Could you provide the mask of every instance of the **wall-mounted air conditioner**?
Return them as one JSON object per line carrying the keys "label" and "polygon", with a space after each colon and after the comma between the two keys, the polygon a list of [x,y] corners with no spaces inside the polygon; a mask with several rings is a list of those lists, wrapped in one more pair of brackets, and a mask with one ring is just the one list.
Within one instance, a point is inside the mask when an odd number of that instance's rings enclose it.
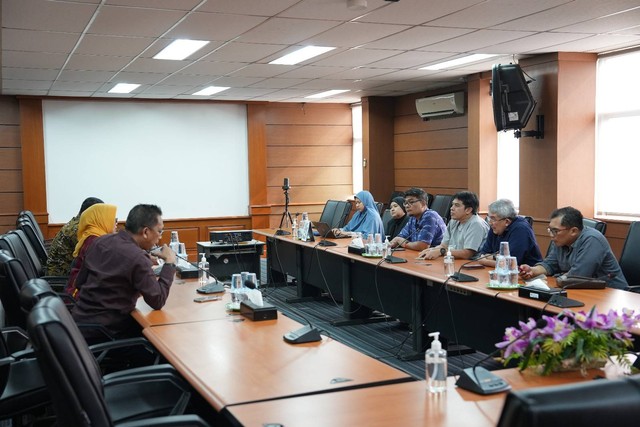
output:
{"label": "wall-mounted air conditioner", "polygon": [[429,97],[416,99],[416,108],[418,113],[423,119],[438,118],[455,115],[464,114],[464,92],[456,92]]}

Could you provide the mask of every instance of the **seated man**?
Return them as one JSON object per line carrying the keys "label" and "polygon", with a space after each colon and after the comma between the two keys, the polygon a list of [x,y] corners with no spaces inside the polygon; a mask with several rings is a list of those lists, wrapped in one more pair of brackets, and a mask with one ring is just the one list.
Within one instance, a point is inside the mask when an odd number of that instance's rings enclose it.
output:
{"label": "seated man", "polygon": [[481,258],[478,263],[495,268],[495,255],[500,249],[501,242],[509,242],[510,255],[516,257],[518,261],[518,265],[525,264],[532,266],[542,261],[541,252],[538,245],[532,228],[524,218],[518,216],[512,201],[507,199],[499,199],[490,204],[488,208],[488,216],[490,228],[485,242],[480,251],[481,256],[488,254],[494,254],[493,258]]}
{"label": "seated man", "polygon": [[412,188],[405,192],[404,206],[410,219],[397,236],[390,241],[391,248],[400,247],[418,251],[428,248],[432,245],[438,245],[442,240],[446,227],[442,218],[438,213],[429,209],[427,205],[426,194],[421,188]]}
{"label": "seated man", "polygon": [[104,202],[102,200],[94,197],[89,197],[83,201],[79,213],[66,224],[62,227],[53,239],[48,250],[48,258],[46,268],[46,275],[53,276],[66,276],[70,274],[71,269],[71,265],[74,259],[73,253],[77,244],[78,240],[77,234],[80,217],[85,210],[95,204]]}
{"label": "seated man", "polygon": [[606,238],[598,231],[590,227],[583,227],[583,217],[580,211],[572,207],[563,207],[552,212],[548,230],[552,240],[551,250],[544,260],[532,267],[525,264],[520,266],[520,275],[525,279],[529,279],[538,275],[558,275],[562,274],[596,278],[606,281],[609,287],[621,289],[627,289],[628,285]]}
{"label": "seated man", "polygon": [[489,227],[487,223],[481,218],[477,214],[479,203],[476,193],[464,191],[455,194],[450,211],[451,213],[451,219],[447,226],[442,242],[439,246],[422,251],[419,256],[420,258],[433,259],[443,256],[450,250],[455,259],[469,259],[475,256],[482,244],[487,234]]}
{"label": "seated man", "polygon": [[[165,304],[175,273],[176,254],[165,245],[153,254],[165,261],[158,277],[154,274],[149,251],[159,242],[163,229],[162,213],[159,207],[152,205],[137,205],[129,212],[124,229],[116,233],[98,237],[87,251],[83,265],[76,279],[76,287],[82,292],[72,312],[73,318],[79,323],[91,323],[103,325],[114,338],[124,338],[140,336],[140,328],[130,313],[135,307],[138,297],[142,295],[146,303],[154,309],[161,309]],[[83,329],[83,334],[90,345],[106,339],[97,329]]]}

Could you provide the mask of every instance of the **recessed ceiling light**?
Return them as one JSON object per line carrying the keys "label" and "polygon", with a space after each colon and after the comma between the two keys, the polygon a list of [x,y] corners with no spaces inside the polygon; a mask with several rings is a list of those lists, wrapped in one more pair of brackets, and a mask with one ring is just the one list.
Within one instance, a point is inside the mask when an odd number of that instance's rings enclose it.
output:
{"label": "recessed ceiling light", "polygon": [[283,56],[273,61],[269,62],[269,64],[290,65],[294,65],[314,57],[335,49],[335,47],[307,46],[298,50]]}
{"label": "recessed ceiling light", "polygon": [[420,70],[438,70],[450,68],[461,65],[469,63],[476,62],[489,58],[496,56],[495,54],[474,54],[468,56],[459,58],[452,60],[420,68]]}
{"label": "recessed ceiling light", "polygon": [[308,96],[305,98],[311,98],[316,99],[329,97],[338,94],[346,92],[349,92],[349,90],[329,90],[327,91]]}
{"label": "recessed ceiling light", "polygon": [[117,83],[112,89],[107,92],[110,93],[129,93],[136,89],[141,85],[139,84]]}
{"label": "recessed ceiling light", "polygon": [[186,58],[209,43],[209,41],[196,40],[178,39],[173,42],[166,47],[153,57],[154,59],[175,60],[182,60]]}
{"label": "recessed ceiling light", "polygon": [[209,96],[226,90],[230,88],[231,87],[224,87],[210,86],[208,87],[203,89],[197,92],[192,94],[192,95],[203,96]]}

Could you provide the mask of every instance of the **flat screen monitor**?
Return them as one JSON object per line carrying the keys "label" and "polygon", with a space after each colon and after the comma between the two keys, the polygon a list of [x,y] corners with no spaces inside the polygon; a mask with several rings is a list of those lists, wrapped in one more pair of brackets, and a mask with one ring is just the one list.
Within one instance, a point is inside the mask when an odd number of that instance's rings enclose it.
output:
{"label": "flat screen monitor", "polygon": [[526,126],[535,107],[536,103],[532,96],[520,66],[516,64],[497,64],[493,66],[492,73],[491,91],[494,119],[497,131],[508,130],[520,130]]}

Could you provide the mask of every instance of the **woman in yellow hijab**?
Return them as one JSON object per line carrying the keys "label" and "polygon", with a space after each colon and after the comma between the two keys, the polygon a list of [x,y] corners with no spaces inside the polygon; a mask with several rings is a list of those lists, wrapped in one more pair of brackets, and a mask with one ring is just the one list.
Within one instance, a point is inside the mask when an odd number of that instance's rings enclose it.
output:
{"label": "woman in yellow hijab", "polygon": [[83,264],[85,255],[95,239],[103,235],[115,232],[117,228],[117,220],[116,215],[117,207],[111,204],[99,203],[90,207],[83,212],[80,218],[78,228],[78,242],[73,253],[74,259],[68,283],[65,291],[78,300],[79,295],[79,291],[75,286],[75,282],[78,274]]}

